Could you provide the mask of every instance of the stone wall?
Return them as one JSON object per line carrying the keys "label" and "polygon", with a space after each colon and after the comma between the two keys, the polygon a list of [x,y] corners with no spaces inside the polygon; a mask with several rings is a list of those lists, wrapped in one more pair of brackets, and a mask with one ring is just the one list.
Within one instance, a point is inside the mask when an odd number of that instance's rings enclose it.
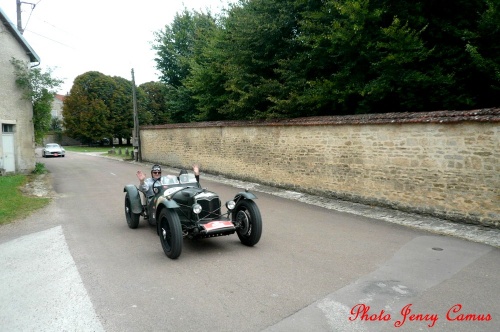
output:
{"label": "stone wall", "polygon": [[315,194],[370,204],[386,206],[406,211],[428,214],[454,221],[473,223],[500,228],[500,109],[486,109],[473,111],[446,111],[427,113],[406,113],[329,117],[316,117],[278,121],[224,122],[212,122],[141,127],[140,134],[143,160],[179,168],[199,163],[205,172]]}
{"label": "stone wall", "polygon": [[63,146],[77,146],[81,145],[80,141],[76,140],[65,135],[58,135],[53,132],[49,132],[44,136],[42,144],[43,145],[50,143],[57,143]]}

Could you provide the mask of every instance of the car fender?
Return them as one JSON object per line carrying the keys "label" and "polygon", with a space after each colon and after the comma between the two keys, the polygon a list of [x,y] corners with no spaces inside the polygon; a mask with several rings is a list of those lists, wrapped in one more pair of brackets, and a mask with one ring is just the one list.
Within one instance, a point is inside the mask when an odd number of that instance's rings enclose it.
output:
{"label": "car fender", "polygon": [[[173,209],[175,208],[179,208],[179,206],[174,200],[165,198],[164,196],[160,196],[157,200],[155,204],[155,220],[158,221],[158,220],[160,212],[164,209],[167,208]],[[157,222],[157,234],[160,235],[160,226],[159,222]]]}
{"label": "car fender", "polygon": [[133,213],[138,214],[142,213],[143,208],[142,205],[140,196],[138,188],[134,185],[126,185],[124,188],[124,192],[127,192],[129,196],[131,208]]}
{"label": "car fender", "polygon": [[179,208],[179,206],[175,200],[171,199],[167,199],[166,197],[162,196],[161,196],[157,199],[156,206],[156,210],[159,211],[160,209],[160,205],[163,205],[168,208]]}
{"label": "car fender", "polygon": [[253,193],[246,191],[244,192],[239,192],[239,193],[235,195],[234,200],[235,203],[237,203],[242,199],[257,199],[257,198]]}

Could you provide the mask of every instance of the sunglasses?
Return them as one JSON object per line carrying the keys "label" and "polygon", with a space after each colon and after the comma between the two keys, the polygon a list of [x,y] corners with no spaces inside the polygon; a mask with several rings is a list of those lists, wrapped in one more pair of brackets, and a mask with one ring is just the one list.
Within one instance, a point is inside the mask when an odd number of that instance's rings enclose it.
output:
{"label": "sunglasses", "polygon": [[161,174],[161,172],[155,171],[151,172],[154,174]]}

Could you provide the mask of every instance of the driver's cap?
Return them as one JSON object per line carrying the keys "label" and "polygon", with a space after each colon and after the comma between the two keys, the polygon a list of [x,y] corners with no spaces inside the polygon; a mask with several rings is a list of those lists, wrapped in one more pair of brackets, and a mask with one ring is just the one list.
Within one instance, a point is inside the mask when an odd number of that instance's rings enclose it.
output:
{"label": "driver's cap", "polygon": [[160,165],[153,165],[151,171],[161,172],[161,168]]}

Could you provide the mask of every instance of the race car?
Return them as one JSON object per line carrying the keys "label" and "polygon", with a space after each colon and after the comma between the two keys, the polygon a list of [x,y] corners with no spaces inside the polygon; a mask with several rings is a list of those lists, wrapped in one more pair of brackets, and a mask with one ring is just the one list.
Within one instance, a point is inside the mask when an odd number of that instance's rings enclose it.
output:
{"label": "race car", "polygon": [[258,198],[247,190],[236,194],[233,199],[225,202],[226,212],[222,214],[220,197],[216,193],[201,187],[194,174],[190,173],[185,173],[178,176],[170,175],[159,177],[153,184],[153,196],[145,197],[136,185],[131,184],[124,186],[125,198],[125,216],[129,228],[134,229],[138,227],[141,215],[151,225],[156,227],[163,250],[167,257],[174,259],[178,258],[182,251],[184,237],[192,240],[237,234],[241,243],[247,246],[253,246],[259,242],[262,232],[262,219],[260,211],[254,200]]}

